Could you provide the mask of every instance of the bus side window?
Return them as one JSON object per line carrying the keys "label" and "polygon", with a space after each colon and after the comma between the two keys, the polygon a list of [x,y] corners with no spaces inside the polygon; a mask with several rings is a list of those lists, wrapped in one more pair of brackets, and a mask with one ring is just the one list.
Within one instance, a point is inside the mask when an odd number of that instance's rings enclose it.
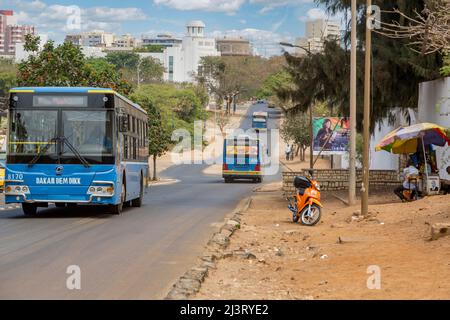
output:
{"label": "bus side window", "polygon": [[126,135],[124,135],[124,159],[127,160],[128,160],[129,156],[128,158],[128,136]]}

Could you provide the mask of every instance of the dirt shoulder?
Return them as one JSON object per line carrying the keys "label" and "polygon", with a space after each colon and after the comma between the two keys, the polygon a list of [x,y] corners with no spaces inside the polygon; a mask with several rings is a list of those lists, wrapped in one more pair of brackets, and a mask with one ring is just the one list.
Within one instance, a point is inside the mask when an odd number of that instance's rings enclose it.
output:
{"label": "dirt shoulder", "polygon": [[[195,299],[450,299],[450,236],[430,242],[430,225],[437,222],[450,222],[450,196],[437,196],[406,204],[396,202],[391,193],[379,194],[371,197],[370,217],[363,219],[353,215],[360,207],[348,207],[330,195],[325,194],[323,200],[325,207],[321,223],[314,227],[307,227],[293,223],[278,185],[274,184],[255,193],[249,209],[242,215],[240,227],[232,236],[228,251],[243,251],[248,253],[242,257],[232,255],[217,261],[215,269],[211,269]],[[381,273],[381,290],[370,290],[367,285],[369,266],[379,266]]]}

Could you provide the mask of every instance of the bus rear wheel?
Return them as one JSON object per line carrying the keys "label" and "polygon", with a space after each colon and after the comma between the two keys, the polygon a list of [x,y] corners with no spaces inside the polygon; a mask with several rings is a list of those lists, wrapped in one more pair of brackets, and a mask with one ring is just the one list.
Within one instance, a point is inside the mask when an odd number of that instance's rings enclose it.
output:
{"label": "bus rear wheel", "polygon": [[22,203],[22,208],[24,215],[28,216],[32,216],[36,215],[37,211],[37,205],[28,203]]}
{"label": "bus rear wheel", "polygon": [[141,174],[140,189],[139,198],[132,200],[131,203],[133,207],[141,207],[142,205],[144,193],[144,180],[142,175]]}

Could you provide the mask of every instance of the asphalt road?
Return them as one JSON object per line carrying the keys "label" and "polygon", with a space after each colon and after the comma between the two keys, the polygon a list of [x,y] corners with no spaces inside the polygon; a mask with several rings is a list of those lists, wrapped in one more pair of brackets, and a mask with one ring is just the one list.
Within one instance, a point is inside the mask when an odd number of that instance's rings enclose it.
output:
{"label": "asphalt road", "polygon": [[[8,208],[0,212],[0,299],[158,299],[163,298],[177,278],[194,264],[214,230],[214,225],[222,221],[225,215],[234,209],[241,199],[249,195],[256,185],[252,183],[225,184],[220,176],[203,175],[204,165],[172,166],[161,174],[165,177],[181,180],[178,184],[154,186],[148,189],[142,208],[127,208],[121,216],[113,216],[103,213],[100,208],[79,207],[74,209],[59,209],[54,207],[39,210],[38,216],[30,218],[23,216],[21,210]],[[70,290],[66,288],[67,268],[72,265],[79,266],[81,271],[81,290]],[[266,105],[254,105],[249,110],[248,115],[257,110],[268,110]],[[245,129],[251,125],[251,117],[243,118],[241,127]],[[278,120],[269,120],[269,127],[275,127]],[[266,178],[266,182],[281,178],[277,175]]]}

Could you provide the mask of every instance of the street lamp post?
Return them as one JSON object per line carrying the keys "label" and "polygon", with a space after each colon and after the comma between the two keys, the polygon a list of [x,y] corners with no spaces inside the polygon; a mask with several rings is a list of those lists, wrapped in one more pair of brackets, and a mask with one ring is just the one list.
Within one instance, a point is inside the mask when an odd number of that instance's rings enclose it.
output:
{"label": "street lamp post", "polygon": [[[312,177],[314,174],[313,170],[314,168],[313,143],[314,145],[313,130],[313,106],[311,105],[309,109],[309,113],[310,131],[310,173]],[[311,55],[311,43],[312,42],[308,41],[308,48],[307,48],[289,43],[284,42],[280,42],[280,45],[283,46],[294,48],[299,48],[303,50],[309,55]]]}
{"label": "street lamp post", "polygon": [[369,180],[370,160],[369,146],[370,144],[370,119],[371,97],[371,67],[372,39],[371,28],[372,16],[371,8],[372,4],[372,0],[367,0],[366,17],[366,26],[365,71],[364,105],[364,121],[363,123],[364,129],[363,133],[364,137],[363,166],[362,200],[361,205],[361,215],[368,215]]}

